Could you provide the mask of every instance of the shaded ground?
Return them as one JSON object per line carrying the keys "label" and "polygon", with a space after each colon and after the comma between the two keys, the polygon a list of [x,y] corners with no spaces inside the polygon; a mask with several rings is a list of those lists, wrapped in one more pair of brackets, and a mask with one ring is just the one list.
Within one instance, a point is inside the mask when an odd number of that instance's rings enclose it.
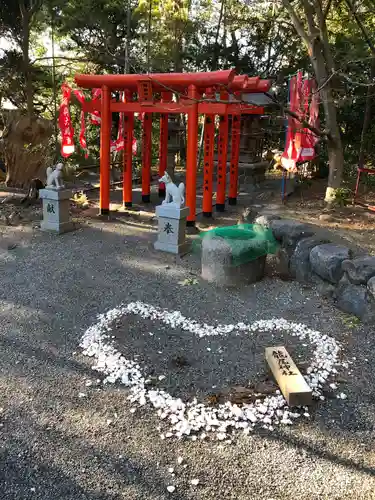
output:
{"label": "shaded ground", "polygon": [[[226,337],[199,338],[179,328],[173,329],[159,321],[154,322],[131,315],[120,321],[113,333],[119,350],[128,359],[135,359],[143,368],[147,378],[151,377],[152,385],[156,387],[162,387],[175,397],[191,400],[195,397],[202,402],[208,401],[211,396],[242,386],[256,385],[260,386],[268,378],[269,372],[264,362],[264,347],[269,346],[284,345],[293,359],[300,363],[308,363],[312,358],[313,347],[288,334],[276,333],[256,333],[252,335],[245,333],[236,333]],[[296,309],[307,301],[296,287],[291,287],[289,300]],[[280,316],[280,307],[275,300],[268,310],[268,318]],[[268,293],[272,283],[270,279],[259,284],[258,293]],[[216,318],[207,317],[207,321],[216,323]],[[166,377],[161,383],[157,380],[159,375]]]}
{"label": "shaded ground", "polygon": [[[2,241],[17,241],[17,247],[10,249],[2,244],[0,250],[0,492],[3,500],[43,499],[160,500],[174,497],[179,500],[318,499],[373,499],[375,489],[374,414],[375,399],[373,334],[370,328],[359,326],[317,296],[314,290],[302,289],[298,284],[267,279],[261,284],[229,292],[199,281],[198,285],[180,286],[179,281],[199,274],[198,256],[194,255],[182,260],[155,252],[151,246],[155,238],[154,226],[135,220],[104,222],[88,218],[78,231],[58,237],[33,230],[31,226],[2,226]],[[150,411],[130,413],[125,389],[119,386],[100,387],[95,384],[98,375],[91,370],[90,360],[80,354],[78,344],[83,331],[95,320],[96,315],[121,303],[138,299],[157,306],[181,310],[186,316],[208,322],[247,322],[272,315],[298,320],[332,335],[343,343],[345,356],[354,363],[339,376],[340,390],[348,395],[348,400],[328,399],[317,406],[311,421],[270,433],[260,430],[249,436],[240,436],[230,445],[207,442],[160,441],[160,420]],[[170,484],[176,485],[176,492],[171,496],[165,488]],[[177,465],[177,456],[182,456],[187,467]],[[193,478],[201,479],[197,488],[189,484]],[[167,470],[175,467],[175,478]],[[94,382],[90,388],[85,385],[88,379]],[[202,339],[202,348],[211,341]]]}

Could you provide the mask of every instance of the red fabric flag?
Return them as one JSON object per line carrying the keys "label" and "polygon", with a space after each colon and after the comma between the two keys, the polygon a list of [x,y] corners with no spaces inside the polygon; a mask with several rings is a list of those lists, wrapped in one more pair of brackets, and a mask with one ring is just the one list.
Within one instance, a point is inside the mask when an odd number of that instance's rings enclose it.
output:
{"label": "red fabric flag", "polygon": [[[282,166],[287,170],[292,171],[296,171],[296,165],[297,153],[295,147],[294,141],[296,129],[296,119],[289,115],[288,118],[288,122],[285,148],[281,160]],[[289,107],[291,111],[296,112],[297,88],[297,81],[296,77],[291,77],[289,84]]]}
{"label": "red fabric flag", "polygon": [[61,88],[63,95],[62,101],[60,105],[58,121],[62,137],[61,146],[61,154],[64,158],[68,158],[75,150],[74,143],[74,132],[72,124],[71,119],[69,108],[70,101],[71,97],[71,89],[68,85],[64,83]]}
{"label": "red fabric flag", "polygon": [[[315,80],[307,80],[304,82],[305,90],[305,104],[304,108],[305,112],[305,118],[311,126],[318,127],[319,98],[316,92]],[[298,159],[301,163],[313,160],[316,156],[315,145],[318,139],[318,137],[309,129],[305,127],[304,131],[300,154]],[[309,99],[311,95],[311,102],[309,107]]]}
{"label": "red fabric flag", "polygon": [[[302,72],[300,71],[297,75],[296,88],[294,109],[293,110],[298,116],[301,120],[303,118],[304,90],[304,83],[302,77]],[[303,131],[301,123],[299,120],[295,120],[294,146],[295,147],[296,155],[295,160],[298,161],[300,153],[302,146],[303,138]]]}
{"label": "red fabric flag", "polygon": [[[118,134],[117,139],[115,145],[117,153],[119,151],[120,151],[124,149],[124,113],[120,111],[119,118]],[[125,93],[123,92],[121,93],[120,94],[120,100],[125,103]]]}
{"label": "red fabric flag", "polygon": [[132,152],[133,156],[136,156],[137,154],[137,141],[135,137],[133,135],[132,144]]}
{"label": "red fabric flag", "polygon": [[[314,147],[318,139],[310,130],[302,127],[301,121],[288,116],[288,124],[285,149],[281,161],[284,168],[290,171],[297,171],[297,163],[302,163],[313,160],[316,155]],[[319,121],[318,117],[319,107],[319,100],[318,95],[315,90],[316,86],[315,81],[311,79],[303,81],[302,76],[302,72],[299,72],[297,76],[290,79],[289,96],[289,104],[290,110],[297,114],[301,120],[308,120],[309,124],[318,128]]]}
{"label": "red fabric flag", "polygon": [[[88,151],[86,138],[85,133],[85,114],[83,110],[81,110],[81,118],[80,116],[81,123],[81,127],[80,131],[79,140],[81,146],[85,153],[85,158],[88,158]],[[84,93],[80,90],[74,90],[74,94],[81,104],[82,105],[85,101],[85,97]]]}
{"label": "red fabric flag", "polygon": [[[99,111],[92,111],[94,112],[90,113],[90,118],[91,124],[100,126],[101,122],[101,116]],[[101,89],[99,88],[94,88],[96,89],[92,89],[92,101],[99,101],[101,97]]]}

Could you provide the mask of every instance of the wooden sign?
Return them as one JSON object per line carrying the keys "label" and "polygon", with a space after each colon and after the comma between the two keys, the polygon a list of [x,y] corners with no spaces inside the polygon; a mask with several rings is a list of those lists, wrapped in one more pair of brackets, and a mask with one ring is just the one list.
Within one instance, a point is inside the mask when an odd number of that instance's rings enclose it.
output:
{"label": "wooden sign", "polygon": [[310,405],[312,402],[312,391],[284,346],[278,346],[276,347],[269,347],[265,349],[265,358],[279,386],[281,391],[289,406],[297,406]]}

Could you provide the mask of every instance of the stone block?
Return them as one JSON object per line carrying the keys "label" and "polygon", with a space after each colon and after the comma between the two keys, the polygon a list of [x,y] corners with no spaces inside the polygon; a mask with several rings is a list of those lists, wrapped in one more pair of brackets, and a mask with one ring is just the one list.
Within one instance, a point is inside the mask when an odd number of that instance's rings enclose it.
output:
{"label": "stone block", "polygon": [[[202,240],[202,278],[210,282],[229,287],[238,286],[255,282],[263,278],[265,270],[266,255],[260,257],[254,260],[235,265],[233,257],[233,247],[221,238],[207,237]],[[238,241],[236,251],[236,258],[240,257],[251,249],[248,240],[244,240],[242,249],[238,250]]]}
{"label": "stone block", "polygon": [[158,238],[154,245],[154,249],[175,254],[181,254],[185,253],[189,250],[190,244],[186,240],[186,218],[189,213],[189,207],[179,208],[172,203],[161,205],[156,207],[156,215],[158,218]]}
{"label": "stone block", "polygon": [[60,234],[74,229],[74,224],[70,218],[70,199],[72,196],[72,191],[67,189],[59,190],[46,188],[39,191],[40,197],[43,201],[43,219],[40,226],[41,230],[55,232]]}
{"label": "stone block", "polygon": [[313,271],[322,278],[332,283],[338,283],[343,276],[342,261],[350,259],[351,253],[349,249],[343,246],[331,244],[322,244],[314,247],[310,253],[310,263]]}
{"label": "stone block", "polygon": [[265,358],[279,386],[281,391],[289,406],[297,406],[310,405],[312,402],[312,391],[284,346],[277,346],[275,347],[269,347],[265,349]]}
{"label": "stone block", "polygon": [[368,323],[375,321],[375,303],[370,296],[365,285],[355,285],[349,282],[347,276],[344,276],[340,282],[336,290],[337,307],[346,313],[354,315],[360,318],[363,322]]}
{"label": "stone block", "polygon": [[357,259],[343,261],[342,265],[342,269],[346,272],[351,283],[358,285],[365,285],[369,279],[375,276],[375,257],[367,255],[367,256],[358,257]]}
{"label": "stone block", "polygon": [[321,244],[329,243],[327,240],[320,239],[316,237],[310,237],[302,239],[298,242],[292,256],[291,256],[289,268],[290,274],[291,276],[301,282],[306,282],[310,280],[311,274],[310,253],[313,248]]}

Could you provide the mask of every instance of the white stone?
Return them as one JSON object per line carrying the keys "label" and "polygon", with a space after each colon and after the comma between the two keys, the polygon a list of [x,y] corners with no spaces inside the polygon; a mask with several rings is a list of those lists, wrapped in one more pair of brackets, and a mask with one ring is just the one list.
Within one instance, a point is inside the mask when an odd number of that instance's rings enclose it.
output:
{"label": "white stone", "polygon": [[[180,439],[191,434],[195,437],[204,435],[205,432],[215,432],[218,440],[227,441],[227,432],[233,429],[243,429],[242,425],[252,421],[251,429],[257,424],[270,430],[279,423],[292,425],[292,419],[297,418],[297,412],[290,412],[282,395],[269,396],[263,400],[259,399],[252,403],[242,405],[240,408],[228,401],[214,408],[198,403],[197,398],[185,403],[179,398],[174,398],[164,390],[147,389],[141,366],[130,360],[125,359],[108,340],[111,336],[112,329],[118,318],[132,313],[155,321],[160,321],[173,328],[181,328],[198,337],[217,336],[224,336],[240,330],[250,334],[275,331],[286,332],[309,341],[315,348],[310,366],[310,374],[306,376],[307,382],[316,381],[329,373],[337,372],[335,366],[339,366],[339,347],[333,338],[311,329],[304,325],[280,319],[262,320],[246,325],[242,323],[240,329],[238,325],[213,325],[202,324],[184,317],[179,311],[166,311],[141,302],[134,302],[107,312],[99,316],[98,323],[87,329],[81,341],[81,346],[85,354],[95,359],[94,369],[103,373],[105,377],[103,383],[121,381],[130,388],[130,400],[140,405],[143,398],[148,404],[154,407],[160,417],[170,424],[169,436]],[[314,395],[323,399],[321,383],[317,383]],[[299,414],[308,413],[308,407],[299,410]],[[161,438],[166,439],[164,433]]]}
{"label": "white stone", "polygon": [[167,490],[169,493],[173,493],[175,491],[176,487],[172,485],[168,485],[170,486],[167,486]]}

